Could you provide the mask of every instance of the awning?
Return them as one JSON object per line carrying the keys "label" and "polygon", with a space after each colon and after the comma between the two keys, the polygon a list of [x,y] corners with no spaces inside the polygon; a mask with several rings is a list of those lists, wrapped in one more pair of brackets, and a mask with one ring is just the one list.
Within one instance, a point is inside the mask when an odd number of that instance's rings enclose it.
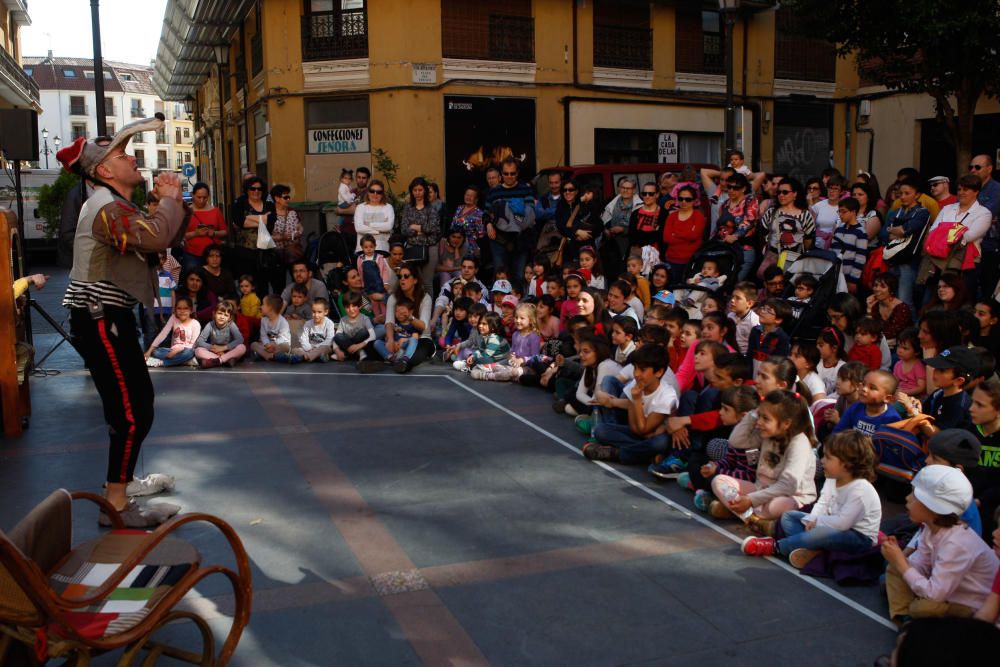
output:
{"label": "awning", "polygon": [[162,100],[179,101],[195,95],[215,65],[214,46],[229,43],[256,0],[168,0],[165,12],[160,41],[151,85]]}

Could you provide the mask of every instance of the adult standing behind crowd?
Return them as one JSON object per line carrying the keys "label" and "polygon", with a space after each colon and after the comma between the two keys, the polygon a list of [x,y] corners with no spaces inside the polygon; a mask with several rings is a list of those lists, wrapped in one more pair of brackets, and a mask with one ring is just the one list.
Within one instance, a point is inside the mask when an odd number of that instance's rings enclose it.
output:
{"label": "adult standing behind crowd", "polygon": [[272,238],[276,245],[281,264],[282,275],[280,280],[284,287],[286,272],[291,269],[292,263],[304,257],[303,237],[304,229],[298,217],[297,212],[289,207],[291,188],[286,185],[277,184],[270,190],[271,198],[274,203],[276,219]]}
{"label": "adult standing behind crowd", "polygon": [[480,191],[477,186],[470,184],[466,188],[463,194],[463,204],[458,206],[451,221],[450,230],[461,230],[469,246],[479,256],[482,240],[486,233],[483,218],[484,211],[479,207]]}
{"label": "adult standing behind crowd", "polygon": [[535,226],[535,198],[532,186],[519,180],[519,166],[515,158],[507,158],[501,164],[501,183],[487,192],[485,206],[488,220],[485,231],[489,239],[494,268],[502,266],[507,268],[512,276],[521,276],[530,255],[534,253],[537,237]]}
{"label": "adult standing behind crowd", "polygon": [[[78,139],[58,152],[57,158],[64,168],[94,183],[94,191],[81,208],[75,234],[73,265],[62,306],[69,308],[73,345],[82,357],[100,395],[110,440],[105,495],[129,528],[147,528],[161,523],[181,509],[169,504],[141,506],[128,496],[127,487],[132,481],[141,446],[152,425],[154,414],[154,392],[137,333],[138,329],[133,310],[140,301],[148,310],[153,306],[158,254],[182,242],[184,217],[179,176],[163,172],[154,180],[154,189],[161,201],[154,215],[147,217],[129,201],[135,189],[143,180],[134,156],[125,153],[125,145],[136,132],[160,130],[165,122],[162,114],[126,125],[114,138]],[[110,519],[102,513],[99,523],[110,526]]]}
{"label": "adult standing behind crowd", "polygon": [[566,265],[576,261],[581,247],[598,245],[603,229],[600,203],[592,190],[580,191],[580,186],[571,180],[561,185],[561,198],[556,210],[556,228],[565,239],[562,254],[562,264]]}
{"label": "adult standing behind crowd", "polygon": [[878,190],[869,182],[859,180],[851,186],[851,196],[859,203],[859,210],[857,216],[858,224],[864,228],[869,241],[869,250],[878,246],[878,236],[882,226],[882,216],[877,207],[879,196]]}
{"label": "adult standing behind crowd", "polygon": [[664,227],[669,210],[658,204],[658,190],[655,182],[647,182],[641,187],[640,196],[641,206],[633,210],[629,218],[628,237],[630,249],[629,254],[640,254],[643,247],[649,245],[659,249]]}
{"label": "adult standing behind crowd", "polygon": [[356,206],[354,214],[354,224],[357,237],[355,253],[361,253],[361,239],[366,233],[371,235],[375,238],[376,251],[388,255],[389,251],[389,240],[395,224],[395,212],[392,206],[388,204],[385,195],[385,187],[382,181],[374,179],[367,185],[367,199]]}
{"label": "adult standing behind crowd", "polygon": [[756,256],[755,245],[759,214],[759,209],[757,201],[751,190],[750,181],[741,173],[734,173],[727,181],[728,196],[721,207],[715,230],[715,236],[738,250],[742,257],[737,281],[745,281],[754,267]]}
{"label": "adult standing behind crowd", "polygon": [[844,179],[838,175],[833,175],[828,180],[826,184],[827,197],[816,202],[810,208],[815,220],[816,228],[816,246],[821,249],[830,249],[834,232],[840,221],[838,209],[845,185]]}
{"label": "adult standing behind crowd", "polygon": [[770,208],[762,219],[762,226],[767,232],[765,255],[760,265],[757,275],[759,280],[764,281],[764,272],[768,267],[778,264],[782,269],[786,268],[802,253],[812,248],[815,238],[815,218],[806,205],[806,192],[801,183],[793,178],[783,178],[780,183],[776,192],[778,205]]}
{"label": "adult standing behind crowd", "polygon": [[263,179],[253,175],[244,182],[244,196],[237,199],[231,212],[231,221],[237,231],[234,252],[234,263],[237,275],[249,274],[254,277],[256,293],[261,297],[271,293],[279,293],[284,285],[284,268],[281,264],[276,248],[266,249],[258,249],[258,231],[262,226],[272,235],[277,218],[274,202],[264,200],[266,185]]}
{"label": "adult standing behind crowd", "polygon": [[420,276],[425,292],[432,293],[436,267],[438,263],[438,243],[441,237],[440,220],[438,213],[427,200],[428,184],[424,178],[416,177],[409,185],[409,196],[404,206],[401,216],[401,232],[406,241],[406,258],[419,267]]}
{"label": "adult standing behind crowd", "polygon": [[992,176],[995,164],[991,156],[983,154],[975,156],[969,163],[970,174],[978,176],[982,185],[978,197],[979,203],[988,209],[992,216],[992,223],[989,231],[981,243],[982,257],[979,268],[979,300],[987,300],[994,296],[1000,276],[1000,185]]}
{"label": "adult standing behind crowd", "polygon": [[899,278],[899,298],[913,309],[917,310],[914,298],[914,291],[917,265],[920,252],[920,241],[929,222],[930,213],[920,202],[920,187],[918,182],[910,178],[906,178],[899,183],[899,198],[900,206],[890,210],[884,227],[880,235],[883,245],[887,245],[886,252],[887,256],[892,248],[889,244],[894,242],[901,245],[901,249],[885,259]]}
{"label": "adult standing behind crowd", "polygon": [[664,249],[663,256],[670,268],[670,280],[672,284],[679,284],[683,281],[688,264],[702,243],[706,222],[704,215],[697,205],[698,193],[693,186],[683,186],[678,190],[676,200],[679,207],[669,215],[664,226],[663,241]]}
{"label": "adult standing behind crowd", "polygon": [[[959,179],[957,201],[943,207],[929,228],[925,243],[925,255],[921,268],[922,275],[927,264],[936,266],[934,273],[950,270],[964,271],[965,288],[969,296],[974,299],[977,293],[979,276],[974,269],[986,257],[980,257],[980,248],[992,225],[992,213],[978,201],[982,185],[980,179],[975,174],[968,174]],[[956,226],[964,230],[960,235],[955,233]],[[946,239],[946,245],[938,243],[942,238]]]}
{"label": "adult standing behind crowd", "polygon": [[204,252],[210,245],[222,243],[228,235],[227,226],[220,210],[209,203],[210,195],[209,185],[200,181],[192,187],[192,211],[184,237],[184,244],[181,263],[184,270],[190,270],[199,268],[204,264]]}
{"label": "adult standing behind crowd", "polygon": [[624,176],[617,181],[618,194],[605,206],[602,216],[606,240],[602,247],[601,258],[605,275],[616,276],[624,272],[626,255],[629,250],[628,230],[632,212],[641,206],[642,202],[636,193],[636,181],[630,177]]}

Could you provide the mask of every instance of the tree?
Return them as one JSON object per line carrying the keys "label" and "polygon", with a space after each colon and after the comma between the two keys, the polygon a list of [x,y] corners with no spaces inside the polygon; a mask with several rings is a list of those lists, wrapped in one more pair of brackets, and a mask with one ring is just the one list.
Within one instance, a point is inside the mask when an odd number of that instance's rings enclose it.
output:
{"label": "tree", "polygon": [[53,184],[44,184],[39,188],[38,199],[38,211],[41,218],[45,220],[44,233],[46,239],[52,239],[59,229],[64,201],[67,195],[79,181],[79,177],[63,169]]}
{"label": "tree", "polygon": [[1000,60],[997,56],[996,39],[1000,31],[1000,5],[993,0],[784,0],[783,5],[793,11],[806,34],[836,43],[839,56],[856,54],[859,70],[864,77],[900,92],[928,94],[933,97],[938,120],[943,123],[949,140],[955,148],[958,173],[964,173],[972,152],[975,107],[981,98],[996,98],[1000,89]]}

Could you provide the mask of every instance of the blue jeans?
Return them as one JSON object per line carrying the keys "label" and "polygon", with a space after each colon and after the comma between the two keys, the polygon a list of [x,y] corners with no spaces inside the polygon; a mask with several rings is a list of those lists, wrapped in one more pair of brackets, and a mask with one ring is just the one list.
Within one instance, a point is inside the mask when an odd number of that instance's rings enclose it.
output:
{"label": "blue jeans", "polygon": [[742,252],[743,254],[743,260],[738,274],[737,281],[741,282],[747,280],[750,276],[754,266],[756,255],[755,250],[751,248],[744,248]]}
{"label": "blue jeans", "polygon": [[195,352],[193,348],[184,349],[171,358],[168,358],[167,355],[170,349],[166,347],[156,347],[150,355],[163,361],[163,366],[171,366],[182,365],[194,358]]}
{"label": "blue jeans", "polygon": [[870,539],[854,529],[843,531],[824,526],[817,526],[807,532],[800,519],[808,514],[800,511],[788,511],[781,516],[780,523],[786,537],[777,541],[777,552],[787,557],[795,549],[801,548],[845,552],[860,552],[870,549],[873,545]]}
{"label": "blue jeans", "polygon": [[624,463],[645,463],[652,459],[655,455],[665,453],[669,447],[669,437],[666,433],[648,438],[643,438],[633,434],[628,425],[599,423],[593,430],[594,436],[601,443],[617,447],[620,461]]}
{"label": "blue jeans", "polygon": [[898,298],[909,306],[914,313],[917,309],[914,303],[914,292],[916,273],[912,263],[908,263],[894,267],[894,272],[897,276],[899,280]]}
{"label": "blue jeans", "polygon": [[[595,423],[618,424],[623,423],[627,423],[627,412],[617,408],[609,408],[601,406],[597,406],[594,411]],[[615,375],[608,375],[601,381],[600,389],[616,398],[621,398],[624,385]]]}
{"label": "blue jeans", "polygon": [[[407,341],[403,342],[401,347],[401,351],[397,353],[412,359],[417,347],[418,338],[410,337]],[[384,339],[378,339],[374,342],[374,346],[379,355],[384,359],[390,359],[393,355],[389,351]]]}

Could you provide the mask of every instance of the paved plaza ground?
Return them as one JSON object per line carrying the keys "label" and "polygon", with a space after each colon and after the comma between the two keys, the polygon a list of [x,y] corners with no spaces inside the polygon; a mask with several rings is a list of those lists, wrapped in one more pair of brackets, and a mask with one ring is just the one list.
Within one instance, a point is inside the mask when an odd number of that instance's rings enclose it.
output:
{"label": "paved plaza ground", "polygon": [[[828,580],[806,579],[784,564],[740,555],[742,528],[694,515],[690,495],[672,483],[656,483],[643,469],[586,462],[571,420],[553,413],[543,393],[514,385],[474,382],[441,365],[423,365],[410,374],[357,375],[348,365],[283,366],[258,363],[207,371],[180,369],[155,371],[157,420],[143,450],[140,472],[168,472],[177,476],[177,490],[163,499],[228,520],[242,536],[253,565],[255,609],[232,664],[252,666],[361,665],[870,665],[874,657],[891,649],[895,636],[876,588],[842,588]],[[97,490],[106,466],[106,432],[97,395],[77,355],[65,344],[43,366],[61,373],[31,379],[34,415],[23,438],[0,442],[0,526],[8,528],[54,488]],[[232,603],[223,579],[206,580],[191,604],[212,617],[221,639]],[[200,547],[208,561],[227,558],[224,543],[209,530],[190,527],[180,533]],[[77,542],[97,532],[96,515],[88,508],[78,512]],[[56,282],[37,295],[59,320],[61,286]],[[37,325],[39,355],[58,339]]]}

